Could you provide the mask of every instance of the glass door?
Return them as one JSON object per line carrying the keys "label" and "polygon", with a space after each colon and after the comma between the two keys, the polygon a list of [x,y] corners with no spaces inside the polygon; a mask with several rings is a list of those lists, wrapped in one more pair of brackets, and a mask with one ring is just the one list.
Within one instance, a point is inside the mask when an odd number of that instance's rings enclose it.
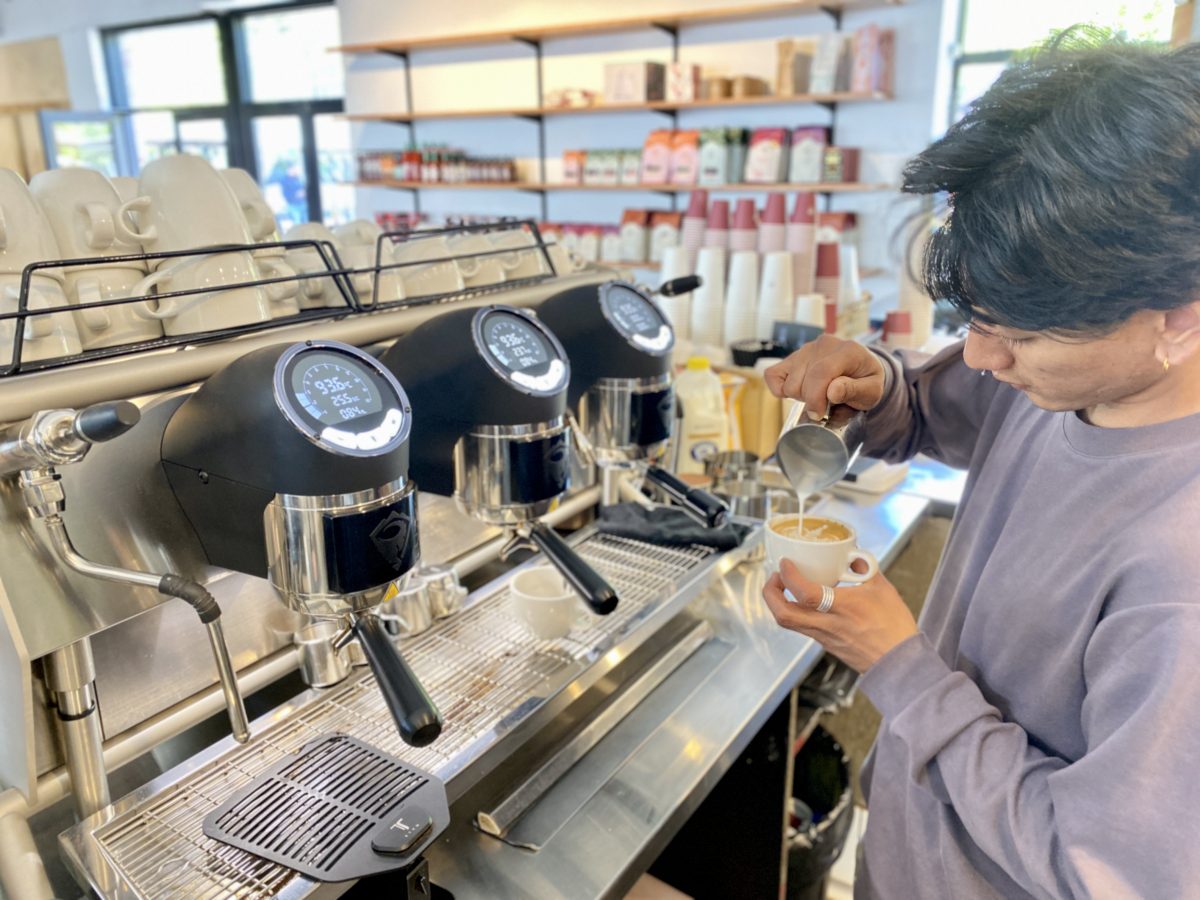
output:
{"label": "glass door", "polygon": [[81,166],[96,169],[111,177],[123,174],[127,168],[120,124],[116,115],[43,111],[40,116],[45,153],[50,167]]}

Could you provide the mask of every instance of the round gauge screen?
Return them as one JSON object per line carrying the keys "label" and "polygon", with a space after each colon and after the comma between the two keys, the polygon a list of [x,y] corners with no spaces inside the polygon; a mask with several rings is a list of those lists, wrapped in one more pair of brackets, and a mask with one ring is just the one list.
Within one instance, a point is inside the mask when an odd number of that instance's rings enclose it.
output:
{"label": "round gauge screen", "polygon": [[557,355],[545,337],[528,321],[518,316],[504,312],[495,312],[487,316],[482,326],[483,340],[493,358],[505,369],[511,373],[520,372],[545,365]]}
{"label": "round gauge screen", "polygon": [[614,285],[602,293],[602,303],[610,321],[627,340],[644,350],[655,352],[665,350],[673,344],[673,331],[657,307],[637,291],[620,285]]}
{"label": "round gauge screen", "polygon": [[383,408],[383,399],[376,383],[377,377],[358,361],[344,354],[318,351],[302,354],[291,372],[291,389],[297,404],[322,425],[338,425],[379,413]]}

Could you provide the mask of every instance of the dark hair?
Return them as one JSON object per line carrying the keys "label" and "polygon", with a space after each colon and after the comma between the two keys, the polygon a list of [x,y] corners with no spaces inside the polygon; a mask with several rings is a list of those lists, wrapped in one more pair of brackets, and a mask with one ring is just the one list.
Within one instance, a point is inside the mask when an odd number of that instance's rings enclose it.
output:
{"label": "dark hair", "polygon": [[931,297],[948,299],[967,317],[1024,330],[1088,333],[1110,331],[1141,309],[1172,309],[1194,300],[1200,283],[1200,45],[1173,50],[1112,40],[1090,28],[1075,28],[1017,60],[944,136],[906,165],[903,190],[913,193],[949,192],[950,216],[928,241],[924,262],[924,282]]}

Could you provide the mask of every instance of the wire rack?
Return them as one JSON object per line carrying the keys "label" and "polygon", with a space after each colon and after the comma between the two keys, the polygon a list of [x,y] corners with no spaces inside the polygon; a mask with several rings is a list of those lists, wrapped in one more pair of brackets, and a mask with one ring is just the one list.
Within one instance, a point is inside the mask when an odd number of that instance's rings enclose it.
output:
{"label": "wire rack", "polygon": [[403,744],[373,679],[365,673],[258,734],[248,744],[235,749],[97,828],[92,837],[120,883],[112,893],[127,898],[273,898],[297,873],[204,836],[202,819],[241,787],[287,754],[296,753],[314,738],[334,732],[346,733],[446,780],[483,752],[493,736],[532,713],[679,591],[683,582],[718,554],[710,548],[695,546],[667,548],[621,537],[592,534],[575,549],[613,584],[622,599],[617,611],[559,640],[539,641],[529,633],[511,611],[507,581],[457,615],[401,645],[406,658],[443,714],[446,726],[438,740],[423,749]]}
{"label": "wire rack", "polygon": [[[459,301],[539,283],[555,276],[555,267],[547,245],[533,220],[508,220],[497,223],[458,225],[412,232],[383,232],[375,238],[374,265],[347,267],[332,242],[313,239],[287,240],[102,257],[32,262],[23,269],[14,310],[7,301],[0,309],[0,350],[7,344],[8,354],[0,357],[0,377],[160,349],[207,343],[321,319],[338,318],[377,311]],[[43,358],[29,358],[29,325],[42,320],[74,334],[74,315],[107,308],[159,303],[165,300],[193,298],[192,303],[231,292],[296,284],[298,292],[311,280],[335,286],[326,305],[239,325],[171,335]],[[241,253],[261,258],[266,250],[280,256],[298,251],[316,254],[319,270],[243,280],[216,287],[206,286],[48,307],[31,306],[34,276],[61,278],[63,270],[78,273],[109,268],[142,268],[152,271],[167,260],[199,260]],[[539,274],[446,292],[425,294],[392,300],[380,299],[381,273],[398,273],[446,263],[456,268],[466,261],[484,258],[508,259],[516,254],[533,254],[538,261]],[[386,261],[388,244],[403,244],[491,231],[527,231],[527,244],[401,261]],[[362,297],[353,284],[363,275],[370,281],[370,296]],[[254,304],[254,292],[244,294],[247,306]]]}

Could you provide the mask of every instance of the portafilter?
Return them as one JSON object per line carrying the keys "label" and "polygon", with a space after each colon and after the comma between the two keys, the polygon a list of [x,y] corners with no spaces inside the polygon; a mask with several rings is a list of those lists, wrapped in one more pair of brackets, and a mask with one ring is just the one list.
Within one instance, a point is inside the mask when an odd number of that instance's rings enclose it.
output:
{"label": "portafilter", "polygon": [[[657,464],[666,452],[675,421],[675,398],[671,357],[675,335],[667,318],[650,298],[627,282],[612,281],[601,284],[575,287],[548,298],[538,309],[539,318],[559,337],[571,362],[571,380],[568,397],[597,462],[606,471],[606,486],[623,485],[622,470],[635,472],[654,484],[695,519],[712,528],[726,522],[729,508],[718,497],[691,487]],[[616,502],[617,489],[606,490],[605,503]]]}
{"label": "portafilter", "polygon": [[333,341],[307,341],[252,350],[212,376],[175,410],[162,435],[162,463],[173,490],[212,564],[269,579],[282,601],[293,610],[322,619],[333,619],[343,626],[333,641],[338,647],[357,636],[403,739],[414,747],[429,744],[441,733],[441,716],[374,613],[389,586],[419,562],[416,490],[408,475],[411,406],[400,382],[371,356],[351,346]]}
{"label": "portafilter", "polygon": [[475,518],[504,528],[513,536],[502,556],[523,545],[541,549],[595,614],[609,614],[619,602],[615,590],[539,518],[556,507],[570,485],[570,429],[565,415],[570,366],[561,344],[550,330],[528,311],[498,304],[480,308],[454,310],[427,321],[397,340],[380,359],[407,387],[416,413],[410,468],[423,489],[454,497],[458,507]]}

